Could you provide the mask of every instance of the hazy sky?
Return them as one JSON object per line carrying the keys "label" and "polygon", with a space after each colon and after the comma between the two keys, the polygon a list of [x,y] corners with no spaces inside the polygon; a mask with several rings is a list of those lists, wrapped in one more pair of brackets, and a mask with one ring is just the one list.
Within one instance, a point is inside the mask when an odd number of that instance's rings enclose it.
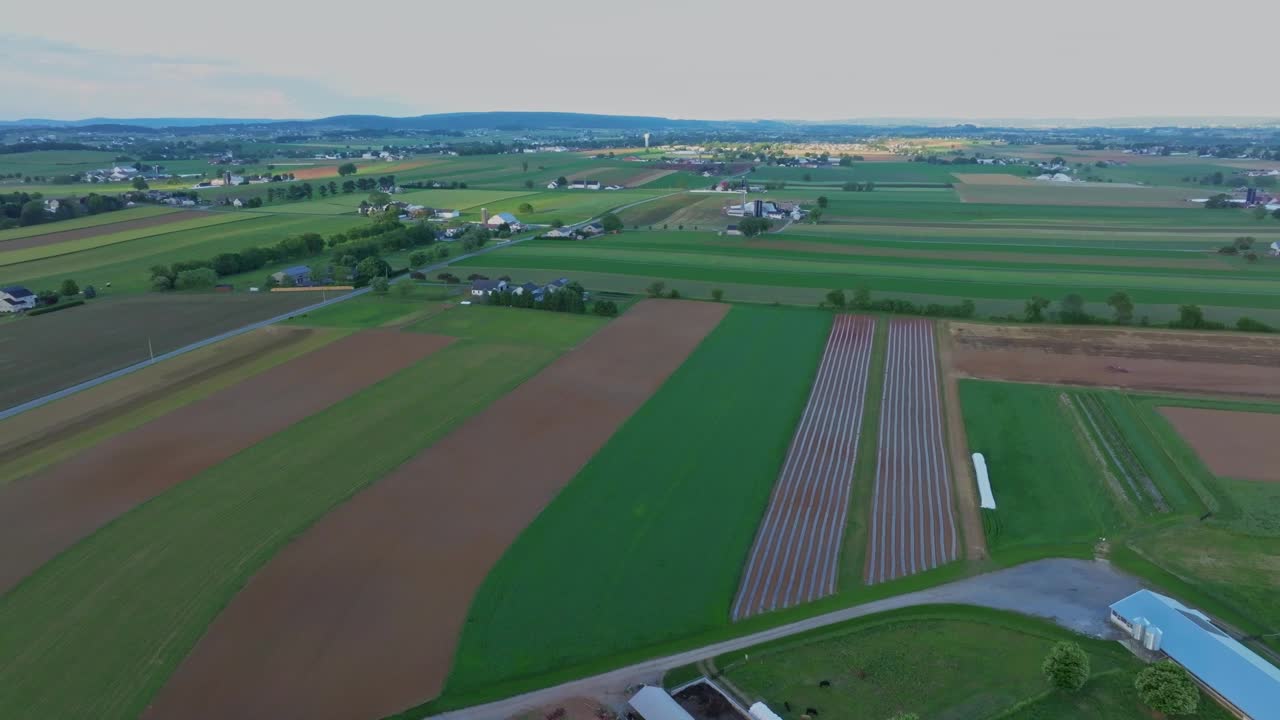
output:
{"label": "hazy sky", "polygon": [[739,118],[967,117],[1280,116],[1280,95],[1274,88],[1275,66],[1261,62],[1275,42],[1275,23],[1241,13],[1221,16],[1208,4],[1173,0],[908,2],[707,0],[380,0],[376,2],[274,2],[231,0],[212,2],[65,0],[55,4],[15,3],[0,27],[0,119],[175,116],[299,118],[351,113],[403,115],[479,110],[548,110],[716,119]]}

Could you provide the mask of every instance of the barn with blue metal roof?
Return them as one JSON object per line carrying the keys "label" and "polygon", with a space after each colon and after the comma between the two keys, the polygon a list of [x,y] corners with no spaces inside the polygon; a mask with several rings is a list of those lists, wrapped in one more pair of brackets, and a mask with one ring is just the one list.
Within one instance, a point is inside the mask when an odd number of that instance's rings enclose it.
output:
{"label": "barn with blue metal roof", "polygon": [[1241,716],[1253,720],[1280,720],[1280,669],[1266,661],[1216,626],[1209,617],[1170,598],[1147,590],[1141,590],[1111,605],[1110,620],[1137,639],[1136,629],[1145,635],[1154,634],[1159,644],[1156,648],[1183,667],[1212,694]]}

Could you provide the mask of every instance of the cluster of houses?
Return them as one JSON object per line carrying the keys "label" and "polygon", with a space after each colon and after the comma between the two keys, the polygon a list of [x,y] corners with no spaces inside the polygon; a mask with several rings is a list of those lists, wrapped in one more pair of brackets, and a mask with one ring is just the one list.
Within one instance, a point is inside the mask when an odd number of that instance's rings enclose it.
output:
{"label": "cluster of houses", "polygon": [[37,296],[27,288],[19,286],[0,287],[0,313],[15,313],[24,311],[34,308],[37,303]]}
{"label": "cluster of houses", "polygon": [[591,222],[583,225],[573,226],[567,226],[559,228],[553,228],[544,233],[541,237],[546,238],[565,238],[580,239],[597,236],[604,233],[604,227],[598,222]]}
{"label": "cluster of houses", "polygon": [[516,284],[503,280],[476,279],[472,282],[471,295],[478,298],[486,298],[496,293],[509,292],[513,295],[522,296],[527,293],[531,295],[536,303],[543,301],[547,295],[563,289],[570,281],[566,278],[560,278],[544,285],[528,282]]}
{"label": "cluster of houses", "polygon": [[101,168],[85,172],[83,178],[85,182],[95,183],[118,182],[130,182],[139,177],[149,180],[164,179],[173,177],[171,174],[160,172],[159,169],[148,172],[143,172],[131,166],[116,165],[109,168]]}
{"label": "cluster of houses", "polygon": [[[622,190],[625,186],[618,184],[603,185],[599,180],[575,179],[570,181],[564,186],[568,189],[605,190]],[[554,190],[560,188],[561,185],[558,180],[552,180],[546,185],[547,189]]]}
{"label": "cluster of houses", "polygon": [[375,205],[364,202],[356,209],[359,215],[381,214],[393,209],[398,210],[398,220],[421,220],[446,221],[460,217],[461,211],[454,209],[441,209],[400,201],[392,201],[383,205]]}

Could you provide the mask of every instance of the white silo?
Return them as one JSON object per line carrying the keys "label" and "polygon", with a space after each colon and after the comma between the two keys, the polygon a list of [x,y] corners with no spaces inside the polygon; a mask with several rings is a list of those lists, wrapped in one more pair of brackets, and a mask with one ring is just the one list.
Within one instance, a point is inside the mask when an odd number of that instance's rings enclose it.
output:
{"label": "white silo", "polygon": [[1143,642],[1143,646],[1149,651],[1155,652],[1161,650],[1162,632],[1158,627],[1150,626],[1145,631]]}
{"label": "white silo", "polygon": [[1142,617],[1134,618],[1132,625],[1131,637],[1141,643],[1145,633],[1145,630],[1150,624],[1148,620]]}
{"label": "white silo", "polygon": [[646,132],[643,135],[646,150],[650,148],[650,133]]}

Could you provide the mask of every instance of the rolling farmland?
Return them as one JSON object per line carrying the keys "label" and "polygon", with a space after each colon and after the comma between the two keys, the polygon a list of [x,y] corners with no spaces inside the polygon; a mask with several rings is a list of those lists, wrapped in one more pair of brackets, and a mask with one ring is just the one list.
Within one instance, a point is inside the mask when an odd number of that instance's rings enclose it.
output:
{"label": "rolling farmland", "polygon": [[856,460],[875,325],[874,318],[841,316],[834,322],[820,369],[750,555],[732,612],[733,620],[813,600],[836,592],[839,553],[843,537],[854,464]]}
{"label": "rolling farmland", "polygon": [[869,585],[921,572],[957,559],[959,553],[948,466],[944,443],[933,322],[926,320],[894,319],[890,327],[878,450],[875,492],[865,579]]}

